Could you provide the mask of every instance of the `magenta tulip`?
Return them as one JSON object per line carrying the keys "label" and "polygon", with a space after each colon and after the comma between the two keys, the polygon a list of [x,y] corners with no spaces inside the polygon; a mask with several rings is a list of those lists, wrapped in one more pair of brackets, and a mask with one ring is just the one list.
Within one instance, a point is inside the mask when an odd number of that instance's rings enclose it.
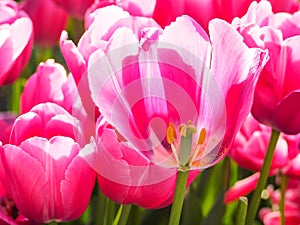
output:
{"label": "magenta tulip", "polygon": [[[210,39],[202,28],[191,18],[184,16],[179,18],[164,30],[157,27],[148,27],[139,32],[133,31],[129,28],[121,27],[115,30],[104,49],[100,49],[90,54],[88,76],[93,100],[103,116],[124,138],[132,148],[140,151],[153,162],[158,165],[170,168],[179,168],[186,166],[196,169],[202,169],[213,165],[224,157],[232,141],[250,110],[255,85],[260,71],[265,62],[266,53],[256,48],[250,49],[243,43],[242,38],[228,23],[220,20],[213,20],[210,25]],[[187,144],[185,151],[180,151],[183,138],[183,145]],[[100,28],[97,32],[103,32]],[[232,60],[228,61],[229,56]]]}
{"label": "magenta tulip", "polygon": [[246,15],[240,19],[236,18],[233,23],[244,37],[246,44],[251,47],[257,46],[268,50],[270,54],[270,59],[262,72],[256,87],[252,112],[255,118],[262,123],[273,127],[273,128],[288,134],[296,134],[300,132],[300,76],[298,72],[300,69],[299,56],[300,50],[299,46],[300,36],[300,28],[299,24],[300,12],[293,14],[281,13],[273,14],[270,2],[263,1],[257,4],[256,2],[252,3]]}
{"label": "magenta tulip", "polygon": [[86,1],[78,0],[54,0],[58,5],[62,7],[71,15],[79,19],[82,19],[86,10],[93,4],[95,0],[84,0]]}
{"label": "magenta tulip", "polygon": [[[86,160],[97,173],[99,186],[101,190],[107,197],[120,204],[135,204],[145,208],[161,208],[171,204],[173,200],[176,181],[176,169],[170,169],[161,167],[152,163],[145,156],[131,148],[123,141],[121,136],[117,136],[116,132],[103,120],[99,119],[97,130],[96,140],[84,148],[83,153]],[[190,175],[187,185],[189,185],[199,173],[199,171],[193,171]]]}
{"label": "magenta tulip", "polygon": [[81,151],[82,146],[85,144],[83,140],[80,122],[61,107],[53,103],[44,103],[36,106],[29,112],[18,117],[13,127],[10,144],[6,145],[1,149],[0,156],[1,162],[5,173],[0,174],[8,193],[15,203],[19,211],[26,217],[35,222],[42,223],[46,223],[53,220],[58,221],[67,221],[76,219],[81,216],[87,207],[95,182],[95,173],[84,160]]}
{"label": "magenta tulip", "polygon": [[34,29],[34,39],[36,43],[40,46],[45,47],[51,47],[57,45],[61,32],[65,29],[67,22],[67,14],[65,10],[57,6],[53,0],[26,0],[22,2],[22,8],[28,13],[32,20]]}
{"label": "magenta tulip", "polygon": [[16,80],[25,66],[29,60],[31,54],[33,42],[33,27],[32,22],[27,14],[23,11],[19,10],[18,6],[16,2],[11,0],[4,0],[0,2],[0,85],[5,84],[9,84]]}
{"label": "magenta tulip", "polygon": [[[207,30],[209,21],[214,18],[220,18],[225,20],[230,23],[232,22],[233,18],[238,17],[242,17],[246,13],[248,8],[253,0],[240,0],[239,2],[232,0],[185,0],[185,9],[184,13],[190,16],[196,20],[199,24]],[[270,0],[273,7],[274,12],[286,12],[293,13],[299,10],[300,5],[298,0]]]}

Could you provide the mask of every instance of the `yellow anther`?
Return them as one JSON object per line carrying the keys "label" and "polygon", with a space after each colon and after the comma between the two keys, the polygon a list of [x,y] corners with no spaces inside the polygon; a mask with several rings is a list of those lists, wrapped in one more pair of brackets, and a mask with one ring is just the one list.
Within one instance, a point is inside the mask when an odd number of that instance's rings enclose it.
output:
{"label": "yellow anther", "polygon": [[198,140],[198,144],[201,145],[205,142],[206,136],[206,129],[204,128],[202,128],[200,132]]}
{"label": "yellow anther", "polygon": [[168,128],[167,131],[167,142],[170,144],[172,144],[177,137],[177,136],[174,125],[171,123],[170,123]]}

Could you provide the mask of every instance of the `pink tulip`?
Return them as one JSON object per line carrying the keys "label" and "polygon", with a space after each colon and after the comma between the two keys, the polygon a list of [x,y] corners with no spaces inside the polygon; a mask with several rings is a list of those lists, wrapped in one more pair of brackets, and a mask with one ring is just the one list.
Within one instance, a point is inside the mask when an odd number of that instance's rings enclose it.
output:
{"label": "pink tulip", "polygon": [[[271,132],[271,128],[260,124],[251,116],[248,117],[237,136],[230,150],[228,155],[237,162],[238,165],[249,170],[260,171],[261,169],[268,145],[268,141]],[[300,135],[281,135],[276,146],[271,166],[270,175],[274,176],[279,174],[279,172],[286,175],[291,178],[300,177],[300,156],[299,151]],[[227,192],[225,196],[225,201],[226,203],[237,200],[240,197],[248,194],[255,189],[259,177],[259,173],[255,173],[254,175],[238,181]]]}
{"label": "pink tulip", "polygon": [[58,5],[62,7],[71,15],[79,19],[83,18],[84,14],[88,7],[89,7],[93,4],[94,0],[84,0],[86,1],[78,0],[54,0]]}
{"label": "pink tulip", "polygon": [[59,7],[51,0],[26,0],[22,2],[22,8],[28,13],[32,20],[34,28],[34,36],[35,42],[39,45],[43,47],[48,47],[55,46],[58,42],[61,32],[65,29],[67,21],[67,14],[65,10]]}
{"label": "pink tulip", "polygon": [[[109,6],[104,8],[98,9],[90,15],[88,22],[87,20],[88,28],[81,38],[76,48],[75,44],[71,40],[67,40],[68,36],[66,32],[62,33],[60,42],[61,50],[71,73],[73,74],[82,102],[83,106],[90,118],[97,118],[98,114],[95,115],[95,110],[97,114],[99,109],[95,109],[94,103],[91,98],[91,95],[87,77],[87,69],[89,62],[89,58],[91,54],[99,49],[104,49],[107,44],[111,36],[118,27],[122,26],[130,28],[132,30],[136,31],[137,35],[140,33],[141,29],[145,27],[151,26],[151,27],[155,26],[159,27],[152,19],[141,17],[136,17],[130,16],[128,12],[123,11],[121,8],[114,6]],[[103,18],[107,22],[103,23]]]}
{"label": "pink tulip", "polygon": [[53,220],[60,221],[66,221],[73,220],[81,216],[87,207],[94,184],[94,174],[91,168],[85,162],[80,153],[80,146],[69,137],[56,136],[48,139],[37,137],[30,138],[21,143],[20,146],[6,145],[0,153],[1,161],[6,172],[6,186],[11,197],[22,214],[35,222],[46,223]]}
{"label": "pink tulip", "polygon": [[[161,167],[152,163],[144,156],[139,152],[131,148],[123,141],[121,136],[117,136],[116,132],[100,117],[97,128],[96,140],[84,148],[83,153],[87,161],[90,165],[98,174],[98,182],[101,190],[107,197],[120,204],[135,204],[145,208],[162,208],[172,203],[176,184],[176,170]],[[199,173],[199,171],[193,171],[190,175],[187,186],[190,184]]]}
{"label": "pink tulip", "polygon": [[[237,2],[233,0],[185,0],[185,9],[184,13],[190,16],[196,20],[201,26],[207,30],[209,21],[214,18],[220,18],[225,20],[230,23],[232,22],[233,18],[238,17],[242,17],[246,13],[248,8],[253,1],[254,0],[241,0]],[[299,10],[300,5],[298,0],[270,0],[273,7],[274,12],[286,12],[293,13]]]}
{"label": "pink tulip", "polygon": [[[238,165],[246,169],[256,171],[260,171],[262,167],[267,150],[270,136],[271,134],[271,128],[260,124],[251,116],[249,115],[238,134],[229,152],[229,156],[236,161]],[[282,168],[287,165],[288,159],[288,146],[287,142],[284,137],[280,136],[275,151],[273,159],[271,166],[271,174],[277,173],[278,169]]]}
{"label": "pink tulip", "polygon": [[31,21],[27,14],[23,11],[19,10],[18,6],[16,2],[11,0],[4,0],[0,2],[0,85],[5,84],[9,84],[16,80],[25,66],[29,60],[31,54],[33,42],[33,26]]}
{"label": "pink tulip", "polygon": [[85,143],[81,124],[79,120],[72,116],[65,110],[61,107],[53,103],[42,103],[34,107],[27,113],[21,115],[17,118],[15,122],[11,133],[10,144],[16,145],[20,145],[24,141],[32,137],[36,136],[45,138],[49,139],[55,136],[63,136],[71,138],[78,143],[83,147]]}
{"label": "pink tulip", "polygon": [[299,25],[300,12],[293,14],[281,13],[273,14],[270,2],[263,1],[257,4],[256,2],[252,3],[246,15],[240,19],[236,18],[233,23],[244,37],[245,42],[251,47],[258,47],[269,50],[270,55],[270,59],[261,74],[255,92],[252,112],[255,118],[262,123],[273,127],[278,130],[288,134],[296,134],[300,132],[300,77],[298,72],[300,68],[299,57],[300,26]]}
{"label": "pink tulip", "polygon": [[93,136],[95,131],[95,120],[93,116],[91,117],[89,116],[82,106],[82,102],[79,96],[78,90],[73,77],[72,74],[67,75],[65,70],[61,64],[55,63],[54,59],[50,59],[45,62],[40,63],[35,74],[34,74],[28,79],[21,96],[20,103],[20,108],[21,114],[28,112],[32,108],[40,103],[52,102],[58,104],[66,110],[73,116],[80,120],[84,127],[84,134],[87,141],[89,141],[91,136]]}
{"label": "pink tulip", "polygon": [[42,223],[46,223],[53,220],[58,221],[66,221],[73,220],[81,216],[87,207],[94,186],[95,178],[95,174],[85,161],[80,150],[84,144],[82,134],[80,122],[61,107],[53,103],[46,103],[35,106],[31,111],[20,116],[16,121],[13,128],[10,144],[4,146],[0,152],[0,158],[5,173],[1,175],[1,180],[4,180],[7,191],[15,203],[20,212],[26,217],[35,222]]}
{"label": "pink tulip", "polygon": [[76,96],[76,86],[74,81],[72,75],[67,76],[66,72],[62,65],[55,63],[54,59],[50,59],[45,62],[40,63],[35,73],[28,79],[21,96],[20,104],[20,108],[21,114],[28,112],[34,106],[40,103],[51,102],[55,103],[65,108],[68,112],[72,113],[74,100]]}
{"label": "pink tulip", "polygon": [[[116,30],[111,36],[106,47],[93,52],[90,56],[89,61],[88,77],[93,100],[103,116],[124,138],[132,148],[140,151],[153,162],[158,165],[170,168],[178,168],[186,166],[196,169],[201,169],[211,166],[223,158],[240,126],[250,110],[255,83],[262,66],[265,64],[266,54],[258,48],[250,49],[244,44],[240,35],[226,22],[219,20],[215,20],[210,23],[210,39],[202,28],[191,18],[184,15],[163,30],[157,27],[147,27],[139,32],[123,26]],[[182,138],[185,146],[185,150],[180,151]],[[104,32],[98,28],[99,33]],[[232,60],[228,61],[229,56]]]}

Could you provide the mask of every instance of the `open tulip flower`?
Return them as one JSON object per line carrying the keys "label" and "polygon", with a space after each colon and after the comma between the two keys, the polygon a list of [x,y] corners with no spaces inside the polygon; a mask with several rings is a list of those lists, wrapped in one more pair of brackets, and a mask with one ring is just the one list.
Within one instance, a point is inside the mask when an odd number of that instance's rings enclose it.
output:
{"label": "open tulip flower", "polygon": [[255,84],[259,73],[266,60],[266,53],[257,48],[249,49],[243,42],[240,35],[226,22],[219,20],[213,20],[210,24],[210,38],[205,32],[193,19],[183,15],[164,30],[157,27],[144,28],[137,36],[131,29],[122,26],[113,33],[106,48],[98,50],[91,54],[89,61],[88,77],[93,99],[104,117],[124,138],[132,148],[141,152],[153,162],[161,166],[183,170],[192,168],[201,169],[211,166],[223,158],[234,137],[250,109]]}
{"label": "open tulip flower", "polygon": [[18,4],[11,0],[0,1],[0,85],[5,84],[9,84],[16,80],[19,76],[22,70],[25,66],[29,60],[31,54],[33,42],[33,26],[32,22],[27,14],[23,11],[18,9]]}
{"label": "open tulip flower", "polygon": [[0,156],[2,166],[5,173],[1,173],[1,178],[7,191],[22,214],[33,222],[46,223],[53,220],[58,221],[66,221],[73,220],[81,216],[87,207],[95,182],[95,173],[85,161],[81,153],[81,149],[84,144],[80,125],[79,121],[62,108],[54,103],[46,103],[35,106],[30,112],[24,114],[17,118],[13,127],[10,144],[5,145],[1,147]]}
{"label": "open tulip flower", "polygon": [[273,13],[270,2],[262,1],[259,3],[253,2],[250,7],[246,15],[240,19],[236,18],[233,23],[244,37],[244,40],[248,46],[252,47],[256,46],[269,51],[270,59],[261,74],[255,92],[252,113],[257,120],[262,123],[271,126],[275,129],[283,132],[287,134],[296,134],[300,132],[300,75],[298,71],[300,70],[299,56],[300,48],[300,28],[299,24],[300,18],[300,12],[293,14],[283,13]]}

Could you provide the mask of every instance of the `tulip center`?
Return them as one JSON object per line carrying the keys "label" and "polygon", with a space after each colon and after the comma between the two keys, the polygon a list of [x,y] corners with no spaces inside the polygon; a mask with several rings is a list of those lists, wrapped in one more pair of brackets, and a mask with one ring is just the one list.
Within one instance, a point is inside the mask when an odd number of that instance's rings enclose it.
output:
{"label": "tulip center", "polygon": [[[184,170],[189,170],[190,167],[199,155],[203,150],[203,146],[205,142],[206,138],[206,129],[202,128],[199,133],[196,128],[190,120],[187,124],[180,124],[176,131],[174,124],[170,123],[168,127],[166,136],[168,144],[171,146],[171,149],[179,167],[179,170],[186,171]],[[198,134],[198,138],[197,140],[194,136]],[[194,139],[198,141],[195,143]]]}

